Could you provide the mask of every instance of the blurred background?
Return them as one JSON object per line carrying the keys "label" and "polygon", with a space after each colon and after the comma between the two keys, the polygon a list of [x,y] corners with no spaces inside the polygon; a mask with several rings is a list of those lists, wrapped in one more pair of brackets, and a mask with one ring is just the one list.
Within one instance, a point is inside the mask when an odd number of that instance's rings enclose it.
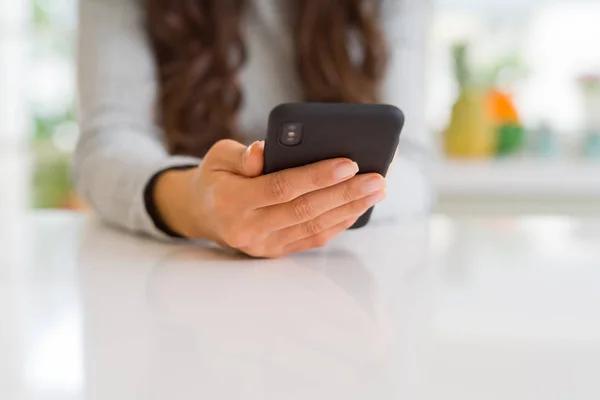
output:
{"label": "blurred background", "polygon": [[[515,213],[596,213],[600,207],[600,46],[596,45],[600,34],[600,1],[504,0],[434,0],[433,16],[429,42],[428,99],[427,113],[430,133],[436,140],[440,156],[435,180],[439,196],[438,211],[447,212]],[[74,120],[75,85],[74,42],[76,31],[76,0],[0,0],[0,161],[1,209],[55,208],[78,209],[84,206],[73,193],[69,178],[69,160],[78,136],[78,128]]]}

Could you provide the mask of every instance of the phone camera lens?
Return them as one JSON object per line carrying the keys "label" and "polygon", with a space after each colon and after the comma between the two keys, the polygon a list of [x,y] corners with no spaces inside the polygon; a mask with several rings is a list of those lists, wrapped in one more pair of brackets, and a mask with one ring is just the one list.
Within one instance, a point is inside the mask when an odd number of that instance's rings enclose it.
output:
{"label": "phone camera lens", "polygon": [[301,124],[293,123],[283,124],[282,130],[280,134],[280,141],[282,145],[289,146],[295,146],[301,143],[303,136],[303,130]]}

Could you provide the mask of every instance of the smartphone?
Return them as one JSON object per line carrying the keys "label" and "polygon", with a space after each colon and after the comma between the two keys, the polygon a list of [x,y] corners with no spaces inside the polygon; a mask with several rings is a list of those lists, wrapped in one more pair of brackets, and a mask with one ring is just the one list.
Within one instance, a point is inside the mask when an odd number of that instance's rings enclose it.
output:
{"label": "smartphone", "polygon": [[[360,173],[378,173],[385,177],[393,159],[404,124],[404,115],[400,109],[391,105],[379,104],[313,103],[287,103],[276,107],[270,112],[265,150],[265,174],[302,166],[329,159],[346,157],[358,163]],[[368,224],[373,208],[370,208],[355,224],[351,229],[361,228]]]}

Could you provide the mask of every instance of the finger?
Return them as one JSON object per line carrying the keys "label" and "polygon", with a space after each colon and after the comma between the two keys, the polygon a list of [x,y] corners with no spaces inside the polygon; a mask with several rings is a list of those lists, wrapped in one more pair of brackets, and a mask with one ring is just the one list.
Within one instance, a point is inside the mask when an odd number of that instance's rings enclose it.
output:
{"label": "finger", "polygon": [[258,193],[252,205],[257,208],[269,206],[288,202],[308,193],[338,184],[355,176],[359,169],[357,164],[348,159],[343,158],[318,162],[310,165],[290,169],[259,177],[248,182],[247,190],[251,193]]}
{"label": "finger", "polygon": [[[257,210],[256,218],[260,219],[265,226],[274,231],[311,221],[317,221],[317,217],[342,206],[367,197],[384,190],[386,186],[386,180],[380,174],[366,174],[355,177],[350,180],[328,188],[306,194],[292,201]],[[344,210],[350,210],[362,207],[363,203],[356,203]]]}
{"label": "finger", "polygon": [[283,255],[285,255],[307,251],[311,249],[324,247],[334,238],[351,227],[355,223],[358,218],[351,218],[319,234],[291,243],[283,248]]}
{"label": "finger", "polygon": [[262,175],[264,166],[264,157],[265,141],[259,141],[255,142],[248,147],[243,157],[242,164],[242,175],[247,177],[254,178]]}
{"label": "finger", "polygon": [[383,190],[369,196],[344,205],[327,212],[316,218],[303,223],[286,228],[273,234],[279,243],[285,245],[310,237],[323,233],[343,222],[350,219],[357,219],[371,208],[385,199],[386,194]]}
{"label": "finger", "polygon": [[264,162],[264,142],[255,142],[249,146],[245,146],[238,142],[231,140],[221,140],[215,144],[208,154],[205,161],[211,161],[213,171],[224,171],[251,178],[261,176]]}

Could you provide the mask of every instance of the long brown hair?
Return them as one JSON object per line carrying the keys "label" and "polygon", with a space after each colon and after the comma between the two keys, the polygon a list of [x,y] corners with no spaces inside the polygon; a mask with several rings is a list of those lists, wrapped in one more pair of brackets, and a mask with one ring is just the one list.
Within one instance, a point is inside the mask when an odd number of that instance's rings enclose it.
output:
{"label": "long brown hair", "polygon": [[[160,88],[158,107],[158,118],[166,133],[170,153],[203,156],[217,140],[237,137],[237,116],[243,97],[237,75],[247,58],[241,24],[247,0],[146,0],[147,29],[157,62]],[[365,103],[376,102],[387,59],[385,40],[378,23],[380,0],[288,0],[292,8],[294,45],[296,57],[296,72],[302,88],[304,100],[312,102],[332,102]]]}

